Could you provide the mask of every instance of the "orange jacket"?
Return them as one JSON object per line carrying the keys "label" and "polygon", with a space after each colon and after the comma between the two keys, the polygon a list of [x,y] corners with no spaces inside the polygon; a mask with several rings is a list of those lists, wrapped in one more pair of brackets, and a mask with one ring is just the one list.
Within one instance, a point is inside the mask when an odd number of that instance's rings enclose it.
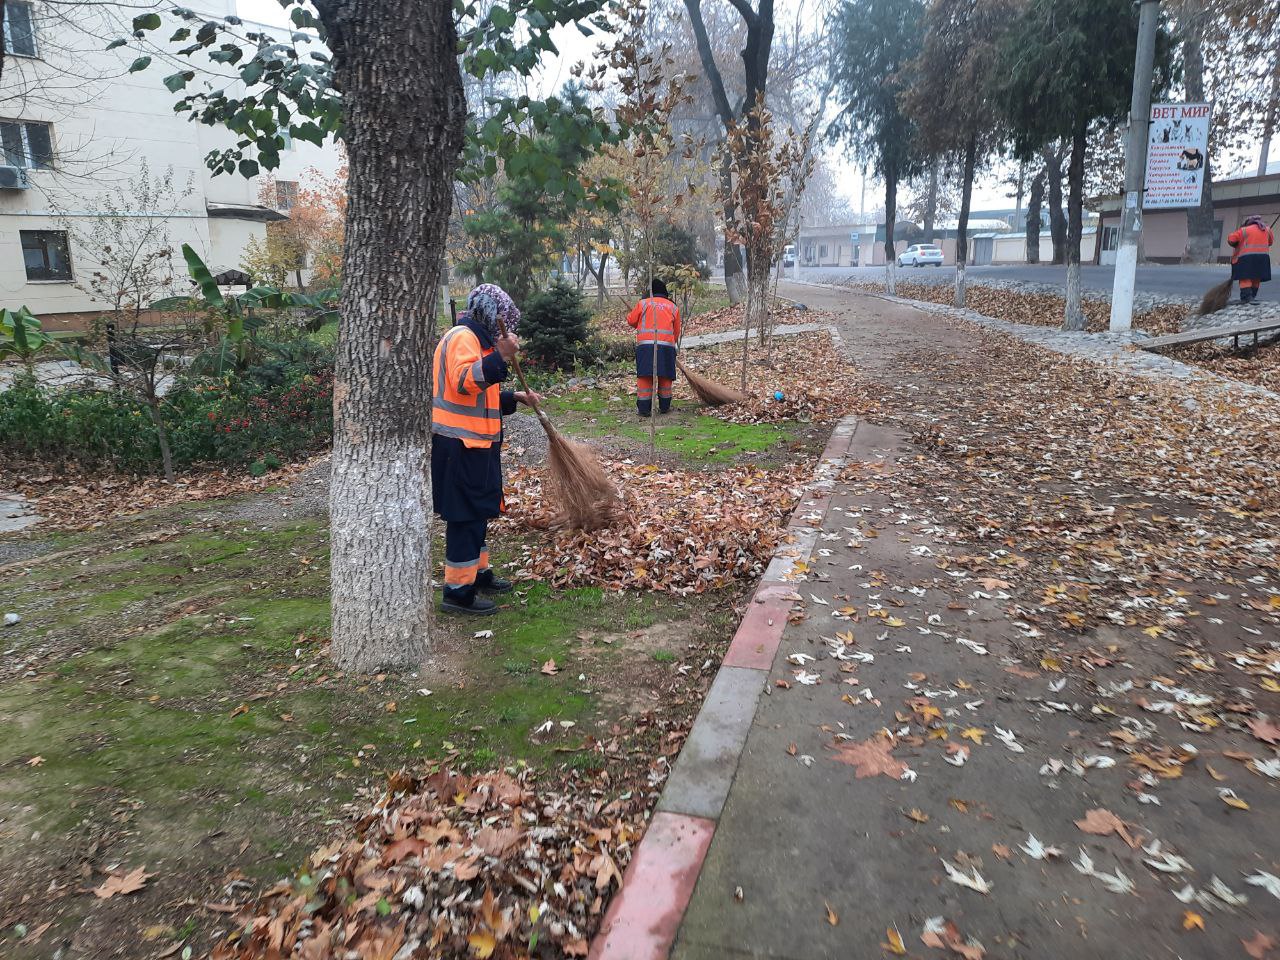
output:
{"label": "orange jacket", "polygon": [[628,324],[637,330],[637,344],[656,342],[675,346],[681,337],[681,320],[678,308],[672,301],[661,297],[651,297],[642,300],[636,305],[627,317]]}
{"label": "orange jacket", "polygon": [[465,325],[460,324],[447,331],[437,345],[433,361],[434,389],[431,433],[460,439],[467,448],[488,448],[501,438],[502,426],[501,391],[497,381],[491,383],[487,380],[499,371],[505,376],[505,364],[485,363],[485,359],[494,355],[495,349],[482,347],[479,337]]}
{"label": "orange jacket", "polygon": [[1254,223],[1242,227],[1231,233],[1228,237],[1228,243],[1236,249],[1231,262],[1236,263],[1240,257],[1253,254],[1268,254],[1274,239],[1273,230]]}

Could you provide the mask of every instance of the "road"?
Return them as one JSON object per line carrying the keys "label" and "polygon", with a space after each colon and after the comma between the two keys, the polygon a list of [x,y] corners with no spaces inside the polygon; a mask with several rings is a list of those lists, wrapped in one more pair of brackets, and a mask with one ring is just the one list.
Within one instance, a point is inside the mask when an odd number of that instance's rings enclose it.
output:
{"label": "road", "polygon": [[[1162,294],[1199,298],[1209,288],[1229,274],[1226,266],[1149,265],[1138,267],[1137,288],[1139,293]],[[1004,265],[970,266],[966,275],[972,280],[1016,280],[1065,286],[1066,266],[1040,265]],[[877,280],[884,276],[884,266],[852,268],[801,268],[801,279],[820,282],[834,282],[852,277],[860,279]],[[1084,289],[1110,292],[1113,283],[1114,267],[1089,265],[1081,266]],[[952,265],[936,268],[903,268],[899,274],[905,279],[922,278],[950,282],[955,270]]]}

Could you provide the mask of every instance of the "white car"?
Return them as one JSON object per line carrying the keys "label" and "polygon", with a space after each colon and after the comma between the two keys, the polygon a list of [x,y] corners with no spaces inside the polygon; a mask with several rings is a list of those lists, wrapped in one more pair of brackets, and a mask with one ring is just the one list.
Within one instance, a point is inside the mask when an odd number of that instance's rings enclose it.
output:
{"label": "white car", "polygon": [[939,267],[943,264],[943,253],[940,247],[933,244],[913,244],[897,258],[898,266],[909,266],[921,267],[927,265]]}

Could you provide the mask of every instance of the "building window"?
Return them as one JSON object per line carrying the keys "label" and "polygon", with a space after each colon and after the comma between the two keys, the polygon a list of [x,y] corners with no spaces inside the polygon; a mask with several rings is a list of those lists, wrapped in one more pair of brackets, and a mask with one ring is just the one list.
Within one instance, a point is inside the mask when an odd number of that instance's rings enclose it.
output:
{"label": "building window", "polygon": [[1118,250],[1119,226],[1107,226],[1103,229],[1101,250],[1107,252]]}
{"label": "building window", "polygon": [[823,244],[819,244],[819,253],[818,255],[820,260],[826,258],[828,254],[828,250],[827,245]]}
{"label": "building window", "polygon": [[1221,248],[1222,244],[1224,229],[1224,221],[1220,220],[1214,220],[1214,249],[1217,250]]}
{"label": "building window", "polygon": [[0,145],[3,149],[4,165],[34,169],[49,169],[53,162],[51,126],[45,123],[7,120],[0,120]]}
{"label": "building window", "polygon": [[37,57],[37,51],[32,3],[27,0],[8,0],[4,5],[3,31],[4,53],[32,57]]}
{"label": "building window", "polygon": [[62,231],[19,231],[27,281],[70,281],[72,276],[67,234]]}
{"label": "building window", "polygon": [[275,184],[277,208],[281,210],[290,210],[296,205],[298,197],[298,184],[294,181],[285,181],[277,180]]}

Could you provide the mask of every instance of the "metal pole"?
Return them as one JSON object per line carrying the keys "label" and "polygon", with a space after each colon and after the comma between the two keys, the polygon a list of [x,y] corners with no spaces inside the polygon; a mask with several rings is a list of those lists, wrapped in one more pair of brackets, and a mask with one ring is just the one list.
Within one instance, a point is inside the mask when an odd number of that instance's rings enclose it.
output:
{"label": "metal pole", "polygon": [[1119,245],[1116,258],[1109,328],[1115,333],[1131,330],[1139,245],[1142,228],[1142,204],[1146,173],[1147,143],[1151,109],[1151,93],[1156,35],[1159,17],[1159,0],[1140,0],[1140,14],[1126,151],[1125,178],[1125,193],[1121,213]]}

